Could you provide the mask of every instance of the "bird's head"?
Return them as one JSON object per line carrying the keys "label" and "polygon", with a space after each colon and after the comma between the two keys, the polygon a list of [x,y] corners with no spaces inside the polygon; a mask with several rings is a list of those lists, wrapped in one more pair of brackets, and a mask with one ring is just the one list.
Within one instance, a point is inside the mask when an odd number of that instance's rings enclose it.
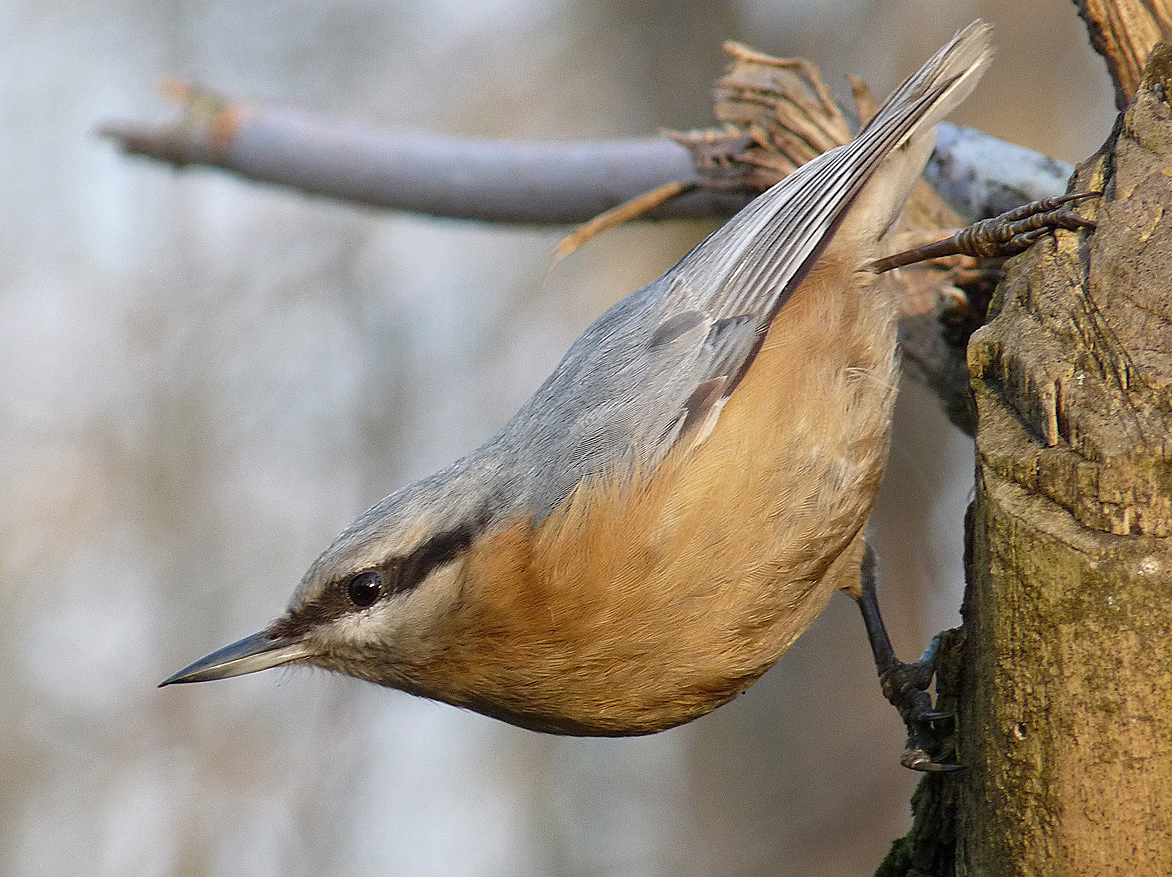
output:
{"label": "bird's head", "polygon": [[251,673],[285,664],[302,663],[335,670],[385,685],[411,689],[411,669],[431,661],[442,646],[433,633],[460,603],[463,560],[475,541],[492,523],[483,503],[453,500],[453,496],[469,499],[464,480],[442,473],[398,491],[371,508],[335,539],[308,569],[284,614],[260,632],[211,653],[167,678],[162,684],[216,680]]}

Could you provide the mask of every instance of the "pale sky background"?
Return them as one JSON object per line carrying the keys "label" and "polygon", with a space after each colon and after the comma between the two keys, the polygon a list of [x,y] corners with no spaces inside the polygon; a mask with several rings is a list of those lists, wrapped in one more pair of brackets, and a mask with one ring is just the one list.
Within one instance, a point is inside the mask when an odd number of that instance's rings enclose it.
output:
{"label": "pale sky background", "polygon": [[[773,671],[740,700],[682,729],[639,740],[556,739],[319,671],[274,671],[218,684],[156,689],[161,678],[210,650],[258,629],[280,612],[306,566],[337,532],[382,495],[465,452],[492,433],[538,384],[576,335],[612,302],[665,270],[702,232],[686,223],[620,229],[591,244],[542,279],[561,229],[514,229],[390,214],[314,199],[204,170],[179,171],[122,156],[92,133],[103,118],[169,118],[156,86],[165,76],[347,118],[430,131],[553,139],[635,136],[707,123],[723,38],[814,61],[841,93],[844,72],[860,73],[882,95],[974,16],[992,20],[999,52],[992,72],[954,120],[1073,162],[1098,148],[1113,121],[1110,88],[1070,3],[906,1],[660,2],[186,0],[64,4],[12,0],[0,5],[0,168],[0,357],[0,818],[0,874],[193,875],[868,875],[906,825],[915,776],[897,765],[903,729],[880,695],[855,606],[840,596]],[[962,514],[971,489],[971,444],[944,423],[929,395],[913,389],[902,402],[890,477],[876,522],[888,570],[883,600],[899,651],[915,656],[935,630],[958,622]]]}

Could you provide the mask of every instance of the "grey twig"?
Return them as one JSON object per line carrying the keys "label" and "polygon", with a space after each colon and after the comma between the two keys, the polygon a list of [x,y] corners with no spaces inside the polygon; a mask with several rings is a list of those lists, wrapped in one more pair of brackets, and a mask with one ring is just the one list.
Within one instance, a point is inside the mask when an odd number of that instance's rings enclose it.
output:
{"label": "grey twig", "polygon": [[[223,168],[252,179],[288,186],[310,193],[376,206],[448,217],[523,224],[580,223],[672,180],[698,183],[643,216],[654,219],[721,217],[735,212],[756,193],[739,184],[735,172],[725,180],[709,166],[699,173],[693,165],[693,151],[666,137],[621,140],[551,143],[457,138],[384,129],[284,108],[224,101],[211,94],[183,88],[187,111],[177,123],[159,125],[120,120],[101,125],[99,133],[116,141],[123,151],[183,166],[193,164]],[[1062,193],[1070,167],[972,130],[941,124],[938,151],[929,168],[929,181],[970,219],[993,215],[1024,201]]]}

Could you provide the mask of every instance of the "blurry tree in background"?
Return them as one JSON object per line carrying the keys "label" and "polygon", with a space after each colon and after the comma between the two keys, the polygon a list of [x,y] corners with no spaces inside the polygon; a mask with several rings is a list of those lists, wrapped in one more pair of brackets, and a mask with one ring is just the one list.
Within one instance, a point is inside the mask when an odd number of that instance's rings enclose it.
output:
{"label": "blurry tree in background", "polygon": [[[0,389],[0,597],[5,602],[0,643],[0,871],[16,874],[840,874],[868,874],[906,824],[913,777],[895,763],[903,733],[878,693],[854,606],[837,600],[773,671],[739,701],[690,726],[642,740],[551,739],[345,679],[291,671],[180,691],[153,688],[173,668],[275,615],[307,564],[335,532],[374,500],[471,448],[507,418],[601,309],[663,271],[704,232],[694,223],[620,229],[594,242],[541,280],[557,231],[503,229],[372,212],[220,178],[128,163],[90,135],[99,117],[152,111],[151,83],[169,76],[352,118],[454,133],[556,139],[633,135],[706,123],[724,38],[817,62],[831,84],[857,72],[882,94],[975,15],[994,21],[999,52],[993,71],[956,120],[1066,160],[1090,155],[1111,125],[1110,89],[1068,5],[974,2],[955,9],[935,2],[547,3],[255,2],[117,3],[99,13],[13,0],[2,17],[8,38],[0,111],[5,124],[0,336],[8,377]],[[947,425],[926,392],[910,386],[902,398],[891,467],[875,522],[886,567],[885,606],[897,645],[908,653],[955,620],[961,585],[961,517],[972,488],[971,444]]]}

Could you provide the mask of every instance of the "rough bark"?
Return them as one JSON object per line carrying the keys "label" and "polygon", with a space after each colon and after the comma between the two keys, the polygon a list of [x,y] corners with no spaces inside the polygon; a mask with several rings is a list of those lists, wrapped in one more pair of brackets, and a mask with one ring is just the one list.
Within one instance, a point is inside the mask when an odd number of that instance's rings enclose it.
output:
{"label": "rough bark", "polygon": [[1116,89],[1116,106],[1121,111],[1126,108],[1137,91],[1148,52],[1156,42],[1172,40],[1172,11],[1165,0],[1075,0],[1079,15],[1084,19],[1092,45],[1105,59]]}
{"label": "rough bark", "polygon": [[965,766],[958,815],[958,873],[978,875],[1037,874],[1172,875],[1172,538],[1172,300],[1169,296],[1172,228],[1163,213],[1172,200],[1172,50],[1162,45],[1153,55],[1137,95],[1103,154],[1080,168],[1075,187],[1105,192],[1092,211],[1100,226],[1090,238],[1061,233],[1014,264],[995,300],[996,317],[974,336],[969,357],[978,409],[978,493],[972,520],[971,582],[965,604],[966,650],[961,691],[959,754]]}
{"label": "rough bark", "polygon": [[1134,100],[1100,154],[1080,167],[1073,188],[1105,193],[1086,212],[1100,224],[1091,236],[1062,233],[1013,261],[992,305],[990,323],[973,336],[969,359],[979,416],[977,497],[969,516],[968,588],[964,607],[965,626],[938,679],[947,705],[958,704],[958,756],[967,769],[955,778],[931,778],[918,792],[916,832],[898,844],[885,873],[990,875],[1172,875],[1172,542],[1172,226],[1163,213],[1172,200],[1172,49],[1162,45],[1153,54]]}

